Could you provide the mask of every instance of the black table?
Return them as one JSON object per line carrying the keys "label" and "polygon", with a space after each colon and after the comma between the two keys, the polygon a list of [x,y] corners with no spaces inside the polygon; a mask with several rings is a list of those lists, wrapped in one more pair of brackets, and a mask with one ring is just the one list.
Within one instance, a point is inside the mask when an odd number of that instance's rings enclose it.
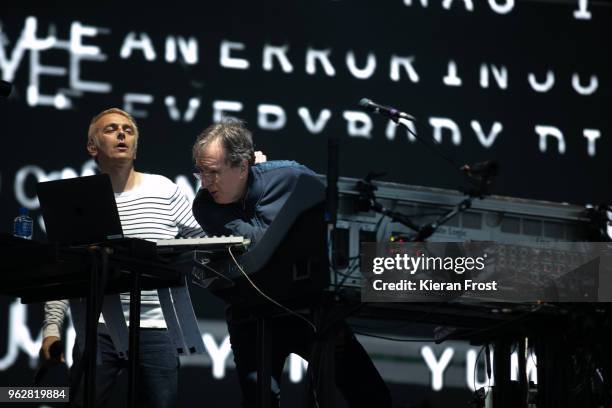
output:
{"label": "black table", "polygon": [[25,240],[6,235],[0,235],[0,262],[2,262],[2,274],[0,274],[0,294],[19,297],[23,303],[29,303],[82,297],[87,299],[86,343],[84,361],[86,365],[85,378],[85,407],[95,407],[95,380],[97,345],[97,323],[101,312],[103,295],[130,291],[129,364],[129,381],[128,406],[135,406],[137,391],[137,374],[138,360],[141,290],[154,289],[181,285],[184,281],[182,272],[157,259],[155,243],[132,238],[118,240],[82,247],[64,247]]}

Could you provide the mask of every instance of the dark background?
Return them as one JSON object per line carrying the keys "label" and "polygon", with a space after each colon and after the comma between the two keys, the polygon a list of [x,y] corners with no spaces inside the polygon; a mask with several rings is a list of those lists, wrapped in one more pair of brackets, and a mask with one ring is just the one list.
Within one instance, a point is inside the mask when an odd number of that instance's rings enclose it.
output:
{"label": "dark background", "polygon": [[[373,125],[370,139],[349,136],[343,111],[359,111],[358,102],[363,96],[401,109],[417,117],[417,134],[430,140],[434,132],[429,117],[451,118],[461,130],[461,145],[451,144],[449,131],[443,131],[442,149],[459,164],[497,159],[502,168],[493,190],[495,194],[581,204],[609,201],[612,163],[609,159],[612,58],[610,52],[612,8],[608,1],[589,2],[590,20],[575,19],[576,1],[517,1],[510,14],[496,14],[485,0],[474,0],[474,11],[467,11],[462,0],[455,0],[447,11],[438,0],[430,0],[427,8],[418,1],[348,1],[313,0],[292,2],[203,2],[197,7],[174,3],[140,6],[109,2],[103,7],[68,6],[55,1],[41,7],[8,3],[0,14],[5,58],[10,58],[28,16],[36,17],[38,39],[54,32],[60,40],[68,40],[73,21],[109,30],[83,39],[83,44],[97,46],[108,57],[105,62],[85,61],[80,66],[81,79],[112,83],[112,93],[70,93],[68,76],[40,76],[40,93],[49,95],[67,89],[73,106],[63,111],[50,106],[29,106],[26,96],[31,80],[31,52],[26,50],[13,78],[2,77],[15,85],[12,96],[0,101],[0,231],[9,232],[20,205],[15,192],[17,173],[27,166],[38,166],[45,178],[60,178],[62,170],[71,169],[79,176],[88,158],[85,151],[86,133],[90,118],[103,109],[124,106],[125,93],[146,93],[154,96],[151,105],[137,105],[149,115],[138,119],[141,135],[137,165],[138,170],[163,174],[172,179],[191,174],[190,148],[197,134],[212,122],[213,101],[238,101],[244,109],[235,115],[246,120],[253,131],[256,145],[272,159],[294,159],[321,173],[326,173],[327,138],[335,135],[340,141],[340,176],[363,177],[371,170],[386,172],[385,180],[452,189],[464,187],[464,179],[449,165],[418,142],[409,141],[401,129],[391,141],[385,135],[387,119],[369,114]],[[185,368],[182,374],[194,400],[210,406],[232,406],[222,398],[238,395],[234,377],[214,381],[208,369]],[[433,407],[448,401],[464,403],[468,388],[448,388],[434,394],[430,387],[407,382],[392,385],[397,402],[430,400]],[[166,36],[194,37],[198,43],[198,63],[164,61]],[[126,60],[118,55],[128,32],[147,33],[157,54],[155,61],[147,61],[138,49]],[[285,110],[287,123],[281,130],[263,130],[258,124],[258,105],[276,104]],[[287,45],[293,72],[285,74],[276,59],[271,72],[261,68],[264,45]],[[318,63],[316,75],[306,73],[306,48],[330,49],[330,60],[337,73],[330,78]],[[219,46],[223,40],[243,43],[246,49],[232,52],[232,56],[249,60],[250,68],[243,70],[220,66]],[[563,133],[568,150],[560,155],[553,139],[548,138],[548,152],[540,152],[535,125],[555,126]],[[485,63],[508,68],[508,89],[501,90],[491,76],[489,89],[479,86],[480,65]],[[190,98],[199,98],[201,105],[191,122],[173,122],[164,101],[167,96],[174,96],[182,114]],[[22,353],[16,363],[0,373],[0,384],[22,384],[31,374],[27,357]],[[391,56],[414,56],[413,65],[421,80],[412,83],[402,68],[400,82],[389,79]],[[321,134],[309,133],[298,114],[298,107],[307,107],[315,119],[324,108],[333,114]],[[358,67],[363,67],[369,53],[375,55],[377,67],[370,79],[355,79],[344,62],[349,51],[355,52]],[[482,147],[471,128],[470,121],[478,120],[487,134],[494,121],[504,125],[492,148]],[[220,319],[223,307],[201,291],[195,296],[200,319]],[[70,68],[70,55],[66,49],[50,49],[40,52],[40,64]],[[592,74],[598,77],[599,87],[593,95],[578,95],[570,83],[574,72],[586,83]],[[529,72],[542,81],[548,69],[554,72],[556,83],[548,93],[537,93],[528,85]],[[450,59],[456,62],[462,85],[454,88],[443,84]],[[595,157],[588,156],[584,128],[600,130]],[[28,307],[32,336],[38,337],[41,305]],[[37,177],[29,176],[24,183],[27,196],[33,198]],[[10,298],[0,299],[0,316],[8,316]],[[35,239],[44,239],[44,234],[35,223]],[[0,320],[0,332],[5,331],[10,318]],[[38,205],[27,204],[37,221]],[[0,359],[7,348],[0,339]]]}

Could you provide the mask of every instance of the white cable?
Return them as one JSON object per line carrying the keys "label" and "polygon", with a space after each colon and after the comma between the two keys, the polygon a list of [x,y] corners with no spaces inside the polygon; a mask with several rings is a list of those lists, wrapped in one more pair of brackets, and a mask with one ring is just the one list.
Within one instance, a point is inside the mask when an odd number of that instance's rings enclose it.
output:
{"label": "white cable", "polygon": [[240,265],[237,261],[233,254],[231,250],[231,246],[228,246],[228,251],[234,262],[244,276],[254,289],[266,299],[272,303],[286,311],[292,315],[296,316],[310,325],[315,333],[317,332],[316,326],[309,320],[298,313],[290,309],[279,303],[267,295],[257,287]]}

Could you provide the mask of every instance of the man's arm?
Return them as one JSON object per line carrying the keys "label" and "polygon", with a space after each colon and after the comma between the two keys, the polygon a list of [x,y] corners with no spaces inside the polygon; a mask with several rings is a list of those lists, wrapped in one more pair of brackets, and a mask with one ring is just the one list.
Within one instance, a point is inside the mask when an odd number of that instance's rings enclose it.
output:
{"label": "man's arm", "polygon": [[266,175],[265,188],[260,196],[255,209],[256,217],[248,223],[238,219],[227,224],[233,229],[241,231],[241,235],[249,237],[254,244],[261,239],[284,206],[291,195],[294,194],[299,179],[303,177],[316,179],[316,174],[306,167],[293,162],[270,162],[270,165],[279,165],[278,169],[270,172]]}
{"label": "man's arm", "polygon": [[192,210],[191,204],[185,195],[177,185],[177,191],[175,194],[177,203],[175,212],[176,216],[175,222],[179,230],[178,237],[203,237],[207,235],[195,219]]}
{"label": "man's arm", "polygon": [[[41,353],[44,359],[48,360],[52,358],[50,354],[50,346],[61,339],[61,333],[68,305],[68,300],[55,300],[45,302],[44,309],[44,319],[42,331],[43,333],[43,339],[41,349]],[[64,358],[63,354],[59,357],[63,362]]]}
{"label": "man's arm", "polygon": [[259,241],[266,231],[270,223],[259,225],[253,225],[239,219],[228,222],[225,226],[231,231],[232,235],[241,236],[250,240],[252,244],[253,244]]}

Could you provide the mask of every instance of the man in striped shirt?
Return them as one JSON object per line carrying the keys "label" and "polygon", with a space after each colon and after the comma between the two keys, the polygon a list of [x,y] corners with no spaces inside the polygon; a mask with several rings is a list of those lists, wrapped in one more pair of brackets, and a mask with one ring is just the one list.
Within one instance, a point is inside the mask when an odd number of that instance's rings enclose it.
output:
{"label": "man in striped shirt", "polygon": [[[138,128],[133,118],[123,110],[113,108],[104,111],[94,117],[89,125],[87,151],[96,161],[101,172],[109,174],[111,179],[124,236],[154,241],[179,237],[197,237],[205,235],[193,216],[190,202],[178,186],[163,176],[138,172],[134,168],[138,142]],[[142,292],[139,377],[140,384],[139,403],[148,407],[168,407],[174,404],[177,394],[177,377],[179,364],[176,344],[170,336],[163,308],[156,290]],[[120,356],[101,315],[99,323],[98,343],[100,352],[96,380],[97,404],[103,407],[109,397],[113,386],[120,371],[127,367],[127,361]],[[43,331],[42,355],[46,359],[51,358],[49,351],[52,344],[59,341],[68,301],[46,301]],[[126,321],[129,325],[129,294],[121,294],[121,302]],[[76,362],[80,357],[79,342],[79,333],[73,354]],[[190,305],[191,318],[195,321]]]}

